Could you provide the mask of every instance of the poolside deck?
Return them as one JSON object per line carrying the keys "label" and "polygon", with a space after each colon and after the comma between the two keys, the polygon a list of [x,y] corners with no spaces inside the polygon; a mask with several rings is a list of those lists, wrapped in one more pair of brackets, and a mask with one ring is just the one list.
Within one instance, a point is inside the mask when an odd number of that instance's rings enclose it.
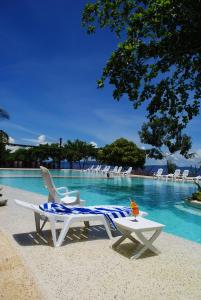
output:
{"label": "poolside deck", "polygon": [[[0,207],[0,227],[7,239],[1,239],[0,248],[10,247],[15,257],[17,256],[32,279],[28,281],[26,276],[20,277],[17,283],[7,287],[7,294],[0,293],[0,299],[12,299],[12,289],[25,287],[28,282],[33,282],[27,286],[39,291],[34,294],[35,299],[79,299],[83,300],[98,299],[125,299],[130,300],[137,299],[193,299],[201,299],[201,288],[200,284],[201,272],[201,245],[163,232],[156,242],[156,246],[162,251],[158,257],[150,252],[145,253],[143,257],[137,260],[129,261],[134,245],[129,242],[122,244],[117,252],[109,247],[109,241],[103,227],[96,224],[87,234],[79,226],[71,231],[62,247],[58,248],[52,248],[48,229],[43,239],[36,235],[33,216],[31,212],[15,206],[13,199],[15,198],[36,203],[43,202],[46,198],[36,194],[8,187],[4,187],[4,196],[9,199],[7,207]],[[2,285],[8,266],[0,260],[0,287],[3,292]],[[25,299],[21,293],[16,299]],[[18,267],[14,264],[13,271]]]}

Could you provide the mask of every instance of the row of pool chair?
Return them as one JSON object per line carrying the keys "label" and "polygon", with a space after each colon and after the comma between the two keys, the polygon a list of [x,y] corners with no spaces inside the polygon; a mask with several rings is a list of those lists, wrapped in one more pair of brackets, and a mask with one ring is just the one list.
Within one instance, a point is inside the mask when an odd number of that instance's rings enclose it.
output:
{"label": "row of pool chair", "polygon": [[157,179],[162,179],[169,180],[169,179],[177,181],[195,181],[197,182],[201,180],[201,176],[190,177],[189,174],[189,170],[184,170],[182,174],[180,169],[176,169],[174,173],[172,173],[164,175],[163,173],[163,169],[161,168],[159,168],[156,173],[153,174],[154,178]]}
{"label": "row of pool chair", "polygon": [[132,167],[129,167],[126,171],[122,171],[123,167],[121,165],[120,167],[116,166],[112,168],[111,166],[104,166],[104,167],[100,165],[96,166],[96,168],[93,164],[91,167],[84,170],[84,172],[90,172],[96,174],[107,174],[109,173],[111,175],[130,175],[132,171]]}

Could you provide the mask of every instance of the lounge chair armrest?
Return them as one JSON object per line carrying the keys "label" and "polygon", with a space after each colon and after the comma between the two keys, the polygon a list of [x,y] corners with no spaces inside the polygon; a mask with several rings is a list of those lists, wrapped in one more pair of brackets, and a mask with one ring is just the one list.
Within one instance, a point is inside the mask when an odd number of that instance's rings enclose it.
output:
{"label": "lounge chair armrest", "polygon": [[62,196],[68,193],[68,188],[66,187],[58,187],[60,188],[56,188],[56,192],[60,195]]}
{"label": "lounge chair armrest", "polygon": [[64,190],[67,192],[68,192],[68,188],[66,187],[60,187],[56,188],[57,191]]}
{"label": "lounge chair armrest", "polygon": [[72,191],[68,191],[67,194],[69,195],[74,194],[78,194],[80,192],[78,190],[74,190]]}

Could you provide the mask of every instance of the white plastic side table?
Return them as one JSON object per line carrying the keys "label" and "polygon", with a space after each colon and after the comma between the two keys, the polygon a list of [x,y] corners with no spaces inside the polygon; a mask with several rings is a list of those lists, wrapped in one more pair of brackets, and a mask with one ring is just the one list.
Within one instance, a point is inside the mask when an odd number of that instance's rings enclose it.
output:
{"label": "white plastic side table", "polygon": [[[161,252],[154,246],[153,247],[153,242],[157,239],[165,225],[146,219],[142,217],[138,216],[137,218],[137,222],[133,221],[136,218],[132,217],[129,217],[113,219],[117,228],[123,235],[123,236],[118,239],[112,246],[112,247],[116,247],[117,246],[121,243],[127,238],[131,240],[133,243],[139,242],[130,234],[135,233],[140,242],[143,246],[139,251],[137,247],[137,252],[130,258],[132,259],[136,259],[140,257],[147,249],[149,249],[155,253],[158,254]],[[143,232],[149,232],[153,231],[153,232],[152,236],[148,239],[144,236]]]}

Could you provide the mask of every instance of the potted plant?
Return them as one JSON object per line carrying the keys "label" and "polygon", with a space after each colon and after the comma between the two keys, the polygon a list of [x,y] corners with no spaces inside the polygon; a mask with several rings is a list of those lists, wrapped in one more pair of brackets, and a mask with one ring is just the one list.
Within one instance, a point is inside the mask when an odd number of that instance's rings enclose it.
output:
{"label": "potted plant", "polygon": [[198,182],[194,181],[194,185],[195,183],[198,189],[197,191],[193,193],[191,197],[188,198],[187,203],[188,204],[194,207],[199,208],[201,209],[201,184]]}

